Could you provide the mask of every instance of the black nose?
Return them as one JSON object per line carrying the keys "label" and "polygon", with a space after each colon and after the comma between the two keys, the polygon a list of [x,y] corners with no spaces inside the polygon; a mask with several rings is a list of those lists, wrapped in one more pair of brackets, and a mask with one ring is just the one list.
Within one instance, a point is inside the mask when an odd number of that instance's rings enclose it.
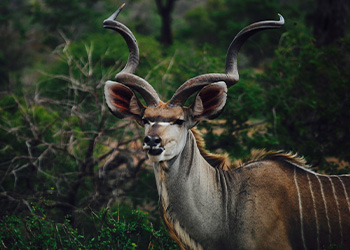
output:
{"label": "black nose", "polygon": [[146,136],[144,139],[144,143],[149,146],[152,147],[154,147],[160,144],[161,142],[161,138],[160,138],[156,136],[152,137],[150,136]]}

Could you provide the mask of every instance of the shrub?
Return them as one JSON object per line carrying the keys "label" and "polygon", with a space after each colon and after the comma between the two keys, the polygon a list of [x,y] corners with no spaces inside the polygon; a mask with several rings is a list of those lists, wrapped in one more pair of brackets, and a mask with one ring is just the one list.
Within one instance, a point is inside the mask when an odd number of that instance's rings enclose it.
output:
{"label": "shrub", "polygon": [[86,233],[84,228],[76,228],[71,225],[70,216],[67,215],[63,223],[57,223],[47,218],[44,210],[32,204],[33,214],[24,218],[14,215],[10,216],[6,215],[1,218],[0,227],[0,239],[2,247],[9,249],[178,249],[175,243],[169,237],[163,226],[156,230],[148,218],[148,214],[134,209],[126,222],[119,213],[106,210],[99,212],[91,212],[87,219],[93,222],[91,226],[94,228],[93,232]]}
{"label": "shrub", "polygon": [[[333,157],[340,161],[350,162],[348,151],[350,139],[349,129],[350,125],[350,113],[348,109],[350,105],[350,87],[348,83],[350,76],[349,71],[350,61],[348,56],[350,52],[350,39],[342,39],[337,44],[319,48],[316,46],[312,37],[298,29],[285,34],[280,47],[276,52],[276,57],[265,71],[261,78],[262,82],[266,89],[266,114],[271,123],[270,132],[276,136],[281,146],[286,150],[292,150],[308,157],[312,164],[330,173],[337,173],[336,168],[330,168],[326,158]],[[349,171],[344,169],[340,173]]]}

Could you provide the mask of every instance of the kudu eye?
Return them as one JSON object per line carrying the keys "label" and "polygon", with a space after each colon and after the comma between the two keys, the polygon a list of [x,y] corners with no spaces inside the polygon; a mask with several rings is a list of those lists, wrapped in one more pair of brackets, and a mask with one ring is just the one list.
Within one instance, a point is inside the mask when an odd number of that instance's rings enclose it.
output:
{"label": "kudu eye", "polygon": [[181,126],[184,122],[184,120],[178,119],[172,124]]}
{"label": "kudu eye", "polygon": [[144,125],[149,124],[149,121],[148,120],[143,118],[142,121]]}

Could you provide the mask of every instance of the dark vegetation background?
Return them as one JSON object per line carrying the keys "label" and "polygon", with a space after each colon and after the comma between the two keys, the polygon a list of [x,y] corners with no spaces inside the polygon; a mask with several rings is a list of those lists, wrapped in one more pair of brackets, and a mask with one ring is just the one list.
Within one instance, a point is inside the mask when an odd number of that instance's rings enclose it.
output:
{"label": "dark vegetation background", "polygon": [[[102,28],[102,21],[123,3],[118,0],[2,0],[0,4],[0,217],[0,248],[23,249],[107,249],[171,249],[176,247],[168,237],[159,220],[156,189],[152,169],[141,149],[142,130],[131,122],[117,119],[107,111],[103,98],[103,84],[121,70],[127,59],[128,51],[122,38],[113,32]],[[240,82],[230,89],[227,107],[217,120],[200,124],[209,150],[228,153],[235,160],[247,157],[252,150],[262,148],[297,152],[305,157],[315,171],[330,174],[349,173],[350,153],[350,71],[349,4],[347,0],[296,0],[292,1],[276,0],[142,0],[129,2],[118,19],[131,28],[139,42],[141,60],[137,74],[150,82],[165,100],[171,97],[176,88],[191,77],[208,72],[223,72],[226,49],[237,32],[246,25],[256,21],[278,18],[277,13],[281,13],[287,21],[281,30],[265,31],[254,36],[245,44],[239,57]]]}

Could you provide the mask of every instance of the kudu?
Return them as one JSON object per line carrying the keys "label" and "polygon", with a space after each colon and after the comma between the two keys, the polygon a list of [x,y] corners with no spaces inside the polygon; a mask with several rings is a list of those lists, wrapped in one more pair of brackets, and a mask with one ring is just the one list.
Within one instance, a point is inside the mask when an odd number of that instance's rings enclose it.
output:
{"label": "kudu", "polygon": [[[127,64],[121,72],[117,74],[114,81],[107,81],[105,85],[105,99],[110,110],[116,117],[132,119],[145,128],[144,149],[153,163],[159,198],[161,214],[169,233],[182,249],[324,249],[334,244],[350,250],[350,176],[330,176],[318,174],[308,170],[303,160],[294,155],[277,152],[268,152],[262,151],[248,162],[238,167],[229,167],[225,157],[209,153],[204,148],[203,141],[194,126],[200,121],[217,117],[225,106],[227,89],[238,82],[237,53],[244,42],[253,34],[261,30],[280,28],[285,22],[281,15],[279,21],[264,21],[251,24],[238,33],[229,47],[226,59],[225,74],[205,74],[192,78],[181,85],[168,103],[161,101],[157,93],[148,82],[134,74],[139,62],[139,51],[135,37],[129,29],[115,19],[121,8],[104,21],[104,27],[119,32],[126,41],[130,53]],[[184,106],[187,99],[197,92],[193,104],[189,107]],[[145,101],[146,106],[140,102],[135,92],[139,93]]]}

